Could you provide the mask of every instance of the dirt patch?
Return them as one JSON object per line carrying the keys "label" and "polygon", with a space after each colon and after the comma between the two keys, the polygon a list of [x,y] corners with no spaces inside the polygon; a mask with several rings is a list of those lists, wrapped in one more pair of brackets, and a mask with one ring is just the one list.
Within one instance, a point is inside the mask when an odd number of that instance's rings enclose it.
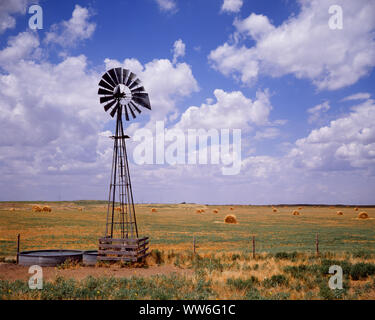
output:
{"label": "dirt patch", "polygon": [[[79,266],[67,269],[59,269],[55,267],[43,267],[43,275],[44,281],[53,281],[59,276],[66,278],[71,278],[77,280],[81,280],[89,276],[97,277],[114,277],[119,278],[136,276],[139,277],[149,277],[155,275],[168,275],[173,273],[177,273],[183,275],[190,275],[194,272],[189,269],[184,269],[178,268],[172,265],[162,265],[158,266],[149,266],[148,268],[140,267],[142,268],[121,267],[117,266],[103,267],[96,267]],[[18,280],[27,280],[32,276],[28,272],[29,266],[21,266],[9,263],[0,263],[0,279],[3,280],[13,281]]]}

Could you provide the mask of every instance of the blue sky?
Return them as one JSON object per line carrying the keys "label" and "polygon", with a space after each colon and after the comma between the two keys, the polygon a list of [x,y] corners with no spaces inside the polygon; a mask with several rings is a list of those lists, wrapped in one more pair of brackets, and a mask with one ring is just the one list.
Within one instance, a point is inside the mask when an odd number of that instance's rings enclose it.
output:
{"label": "blue sky", "polygon": [[[320,0],[278,1],[216,0],[194,1],[163,0],[115,1],[40,1],[16,0],[9,3],[0,3],[0,125],[3,133],[0,143],[0,200],[52,200],[105,199],[109,182],[111,142],[107,137],[114,128],[114,121],[101,109],[96,92],[101,75],[110,67],[117,66],[132,69],[144,83],[153,107],[152,113],[146,111],[126,128],[132,137],[141,128],[154,129],[156,121],[164,120],[166,129],[242,129],[241,170],[238,175],[223,176],[220,165],[141,165],[130,159],[136,202],[178,202],[266,204],[277,203],[329,203],[368,204],[374,202],[375,179],[375,106],[374,102],[375,30],[375,5],[371,0],[351,1],[347,0],[327,1]],[[28,7],[37,2],[43,10],[43,30],[30,30]],[[331,5],[339,5],[342,11],[343,29],[331,29],[328,24],[333,15],[328,12]],[[137,145],[134,141],[129,144],[130,155]]]}

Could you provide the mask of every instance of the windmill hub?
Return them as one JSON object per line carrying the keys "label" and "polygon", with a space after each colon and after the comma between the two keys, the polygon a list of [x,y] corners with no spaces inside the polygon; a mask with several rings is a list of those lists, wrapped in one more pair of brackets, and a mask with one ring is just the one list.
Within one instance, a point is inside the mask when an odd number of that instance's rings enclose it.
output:
{"label": "windmill hub", "polygon": [[132,95],[131,91],[128,87],[123,84],[118,84],[120,85],[117,85],[114,92],[116,92],[115,96],[119,99],[120,104],[123,106],[128,105],[129,103],[132,99]]}
{"label": "windmill hub", "polygon": [[111,116],[116,118],[116,126],[114,138],[114,144],[112,166],[109,195],[105,236],[99,239],[98,260],[121,261],[138,261],[143,259],[147,254],[149,239],[148,237],[139,238],[135,212],[135,209],[127,155],[125,139],[129,137],[124,132],[122,117],[124,113],[126,122],[130,120],[130,114],[134,120],[137,114],[141,113],[142,107],[151,110],[149,98],[145,90],[140,81],[135,74],[126,69],[118,68],[114,68],[106,72],[99,83],[99,87],[100,103],[104,103],[104,111],[110,111]]}

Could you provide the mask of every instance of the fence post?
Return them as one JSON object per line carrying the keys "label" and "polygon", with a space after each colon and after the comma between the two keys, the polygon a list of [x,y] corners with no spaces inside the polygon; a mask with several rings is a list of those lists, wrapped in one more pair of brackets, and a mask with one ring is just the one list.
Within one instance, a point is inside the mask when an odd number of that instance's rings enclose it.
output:
{"label": "fence post", "polygon": [[20,234],[18,234],[17,237],[17,252],[16,261],[17,265],[19,263],[19,259],[20,245]]}
{"label": "fence post", "polygon": [[319,256],[319,235],[320,234],[316,233],[316,255]]}
{"label": "fence post", "polygon": [[193,250],[194,256],[196,253],[196,239],[194,235],[193,237]]}
{"label": "fence post", "polygon": [[252,239],[252,251],[253,257],[255,260],[255,237],[253,234]]}

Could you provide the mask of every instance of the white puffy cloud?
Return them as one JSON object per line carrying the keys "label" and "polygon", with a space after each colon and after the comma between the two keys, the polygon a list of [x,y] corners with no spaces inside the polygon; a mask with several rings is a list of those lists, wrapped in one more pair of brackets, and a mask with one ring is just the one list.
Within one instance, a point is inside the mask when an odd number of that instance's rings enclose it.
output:
{"label": "white puffy cloud", "polygon": [[366,100],[370,98],[372,96],[368,93],[362,92],[360,93],[354,94],[346,97],[343,99],[341,100],[344,101],[361,100]]}
{"label": "white puffy cloud", "polygon": [[180,120],[175,126],[183,129],[194,128],[221,128],[250,129],[252,125],[264,125],[268,123],[268,117],[272,107],[269,98],[268,91],[258,91],[254,101],[244,96],[242,92],[238,91],[230,92],[226,92],[220,89],[215,89],[214,94],[217,103],[203,103],[200,107],[192,106],[187,109],[181,116]]}
{"label": "white puffy cloud", "polygon": [[14,28],[16,24],[16,20],[15,19],[12,15],[19,14],[25,14],[28,4],[34,4],[38,3],[38,1],[26,0],[13,0],[11,1],[4,0],[0,1],[0,34],[4,32],[5,30],[9,29]]}
{"label": "white puffy cloud", "polygon": [[280,134],[280,129],[272,127],[270,127],[268,128],[263,129],[265,130],[257,131],[255,136],[254,138],[257,140],[268,139],[273,139],[279,136]]}
{"label": "white puffy cloud", "polygon": [[[234,21],[236,31],[233,36],[235,43],[226,42],[210,53],[209,58],[214,68],[226,75],[232,74],[239,75],[242,82],[249,84],[253,83],[261,73],[276,77],[288,74],[293,74],[298,78],[310,79],[318,89],[334,90],[354,84],[362,77],[368,74],[375,65],[375,42],[373,35],[375,24],[375,2],[368,0],[353,1],[347,0],[315,0],[311,1],[299,0],[301,8],[299,15],[290,17],[279,26],[272,25],[268,18],[262,15],[251,13],[247,19]],[[343,8],[343,30],[331,30],[327,24],[331,16],[328,11],[332,4],[339,5]],[[249,37],[255,41],[255,46],[249,47],[241,43]]]}
{"label": "white puffy cloud", "polygon": [[161,11],[170,12],[174,13],[177,9],[177,6],[175,1],[173,0],[155,0],[159,7]]}
{"label": "white puffy cloud", "polygon": [[173,64],[174,64],[178,61],[176,60],[180,57],[182,57],[186,54],[185,53],[186,46],[181,39],[179,39],[175,41],[173,47]]}
{"label": "white puffy cloud", "polygon": [[192,92],[198,91],[198,85],[196,80],[193,75],[191,68],[187,63],[179,63],[175,65],[168,59],[156,59],[143,65],[136,59],[126,59],[122,62],[111,59],[105,59],[107,69],[120,66],[128,69],[137,74],[138,78],[143,82],[145,88],[149,95],[151,103],[152,109],[150,116],[152,120],[165,120],[167,116],[177,112],[176,104],[179,99],[189,96]]}
{"label": "white puffy cloud", "polygon": [[16,36],[9,39],[7,45],[4,49],[0,51],[0,66],[6,66],[17,62],[23,59],[32,57],[32,55],[37,55],[38,53],[36,49],[39,47],[39,40],[36,33],[29,32],[22,32]]}
{"label": "white puffy cloud", "polygon": [[222,5],[221,10],[223,12],[239,12],[243,4],[243,0],[224,0]]}
{"label": "white puffy cloud", "polygon": [[310,123],[312,123],[317,121],[320,119],[321,119],[322,114],[326,112],[330,109],[330,106],[328,101],[326,101],[321,104],[320,104],[308,109],[307,111],[310,115],[308,121]]}
{"label": "white puffy cloud", "polygon": [[375,129],[373,125],[375,118],[375,105],[374,100],[370,99],[353,108],[352,112],[346,116],[330,122],[329,125],[314,130],[305,138],[297,140],[295,146],[288,155],[292,159],[296,166],[316,170],[349,170],[360,169],[364,170],[375,171]]}
{"label": "white puffy cloud", "polygon": [[82,7],[76,4],[71,17],[68,21],[63,21],[59,23],[52,26],[51,31],[46,33],[45,40],[46,43],[56,43],[62,46],[74,46],[80,41],[88,39],[92,36],[94,32],[96,27],[95,23],[88,21],[92,16],[87,8]]}

